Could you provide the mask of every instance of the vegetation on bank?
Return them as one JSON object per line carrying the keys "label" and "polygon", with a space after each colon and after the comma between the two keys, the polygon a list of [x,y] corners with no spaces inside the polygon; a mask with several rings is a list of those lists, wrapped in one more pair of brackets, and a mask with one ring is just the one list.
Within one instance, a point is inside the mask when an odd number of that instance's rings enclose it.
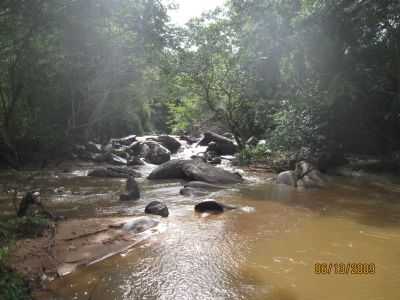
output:
{"label": "vegetation on bank", "polygon": [[31,299],[29,283],[22,277],[18,274],[14,272],[8,267],[6,262],[8,253],[17,239],[24,238],[33,238],[41,235],[44,231],[48,229],[50,224],[48,219],[36,216],[34,217],[24,217],[20,218],[10,217],[2,217],[0,220],[0,299],[5,300],[26,300]]}

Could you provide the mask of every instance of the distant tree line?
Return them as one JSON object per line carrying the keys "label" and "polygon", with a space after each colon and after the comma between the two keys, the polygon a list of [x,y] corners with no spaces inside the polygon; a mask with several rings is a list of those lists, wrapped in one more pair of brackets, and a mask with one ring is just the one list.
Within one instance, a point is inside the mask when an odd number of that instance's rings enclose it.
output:
{"label": "distant tree line", "polygon": [[240,147],[245,147],[246,140],[252,136],[265,139],[272,150],[295,150],[305,146],[312,148],[356,153],[387,154],[400,149],[400,2],[395,0],[229,0],[224,6],[189,22],[187,26],[179,28],[168,22],[168,7],[159,0],[2,0],[0,6],[0,161],[16,167],[33,160],[49,159],[66,154],[72,144],[93,140],[104,143],[111,137],[152,132],[195,133],[207,127],[215,127],[232,132]]}

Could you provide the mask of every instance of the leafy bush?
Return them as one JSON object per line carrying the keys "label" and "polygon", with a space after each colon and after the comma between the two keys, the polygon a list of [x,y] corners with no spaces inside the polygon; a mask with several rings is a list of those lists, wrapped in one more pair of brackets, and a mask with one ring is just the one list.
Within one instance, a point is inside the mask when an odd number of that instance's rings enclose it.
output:
{"label": "leafy bush", "polygon": [[259,144],[259,145],[251,147],[252,146],[247,146],[239,152],[239,157],[238,155],[239,162],[242,166],[243,165],[249,164],[255,161],[261,161],[266,160],[270,157],[272,153],[268,146],[264,144]]}
{"label": "leafy bush", "polygon": [[8,247],[2,247],[0,250],[0,299],[5,300],[25,300],[31,299],[30,292],[28,284],[24,281],[22,277],[8,269],[5,265],[5,260],[7,256],[8,252]]}

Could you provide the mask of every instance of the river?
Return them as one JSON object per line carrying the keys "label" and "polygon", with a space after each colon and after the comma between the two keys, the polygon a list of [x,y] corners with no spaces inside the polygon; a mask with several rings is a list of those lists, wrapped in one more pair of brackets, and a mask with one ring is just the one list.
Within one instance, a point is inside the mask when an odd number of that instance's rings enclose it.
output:
{"label": "river", "polygon": [[[63,186],[66,194],[44,193],[45,202],[54,210],[68,217],[81,218],[100,216],[141,215],[147,203],[153,200],[161,200],[169,206],[170,216],[162,220],[157,232],[127,254],[117,256],[85,268],[50,283],[48,287],[52,295],[49,299],[109,300],[114,299],[189,299],[324,300],[350,299],[355,300],[399,300],[400,293],[400,180],[395,178],[363,176],[353,178],[345,177],[330,177],[326,188],[315,190],[300,190],[278,185],[265,179],[269,175],[246,173],[247,182],[200,198],[186,197],[178,194],[183,182],[175,181],[149,181],[143,178],[139,179],[143,197],[138,202],[122,203],[118,200],[118,192],[123,189],[124,181],[116,179],[97,179],[84,176],[88,166],[82,163],[69,170],[54,170],[45,172],[29,181],[32,186],[43,188]],[[215,199],[224,203],[243,207],[220,215],[200,216],[194,213],[193,205],[207,198]],[[374,271],[367,274],[335,274],[334,268],[339,264],[363,263],[375,266]],[[332,264],[333,268],[329,274],[316,274],[316,263]],[[0,207],[4,213],[11,210],[10,202],[0,201]],[[12,174],[1,174],[0,181],[12,184]],[[147,164],[142,170],[145,175],[154,167]],[[0,200],[6,200],[3,192]]]}

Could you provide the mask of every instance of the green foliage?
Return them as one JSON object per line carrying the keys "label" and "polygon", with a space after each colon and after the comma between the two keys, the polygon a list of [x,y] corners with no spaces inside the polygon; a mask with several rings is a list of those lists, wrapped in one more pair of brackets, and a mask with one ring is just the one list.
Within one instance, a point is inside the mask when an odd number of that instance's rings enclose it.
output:
{"label": "green foliage", "polygon": [[242,165],[247,165],[253,162],[260,161],[266,161],[271,158],[272,153],[271,149],[265,144],[259,144],[255,146],[247,146],[240,151],[238,155],[239,163]]}
{"label": "green foliage", "polygon": [[27,217],[15,218],[6,218],[0,221],[0,236],[2,243],[6,244],[10,241],[21,238],[33,238],[41,235],[45,230],[49,228],[50,224],[50,220],[44,217],[38,216],[25,216]]}
{"label": "green foliage", "polygon": [[7,247],[0,247],[0,299],[5,300],[27,300],[31,299],[29,287],[27,283],[17,274],[8,269],[5,265],[5,260],[9,251]]}
{"label": "green foliage", "polygon": [[11,270],[6,265],[6,261],[9,251],[9,247],[15,239],[22,238],[32,238],[41,235],[43,231],[49,227],[49,220],[39,217],[26,217],[22,218],[18,218],[4,219],[0,221],[0,241],[1,239],[0,248],[0,299],[9,300],[26,300],[31,299],[29,285],[22,277]]}

